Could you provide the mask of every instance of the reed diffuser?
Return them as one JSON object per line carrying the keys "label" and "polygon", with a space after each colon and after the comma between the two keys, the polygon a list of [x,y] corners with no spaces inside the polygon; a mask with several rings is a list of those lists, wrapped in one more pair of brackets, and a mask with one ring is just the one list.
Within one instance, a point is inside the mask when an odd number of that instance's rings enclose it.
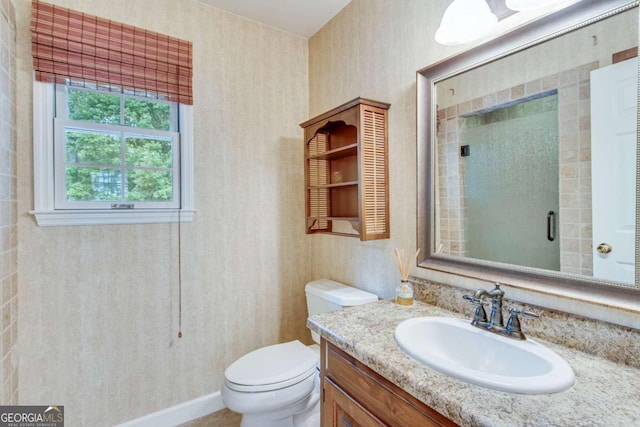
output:
{"label": "reed diffuser", "polygon": [[405,262],[405,256],[404,251],[397,248],[395,248],[395,255],[396,261],[400,274],[401,281],[399,286],[396,287],[396,295],[395,302],[400,305],[407,306],[413,305],[413,290],[412,286],[409,282],[408,279],[412,266],[415,265],[420,249],[418,248],[413,258],[408,258]]}

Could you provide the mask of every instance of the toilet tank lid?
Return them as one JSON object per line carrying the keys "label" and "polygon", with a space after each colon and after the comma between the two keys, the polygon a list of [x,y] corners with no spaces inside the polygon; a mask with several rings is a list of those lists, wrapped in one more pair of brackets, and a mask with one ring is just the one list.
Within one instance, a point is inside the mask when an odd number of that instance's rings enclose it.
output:
{"label": "toilet tank lid", "polygon": [[360,305],[378,300],[378,296],[372,293],[328,279],[320,279],[309,282],[305,287],[306,293],[322,298],[344,307]]}

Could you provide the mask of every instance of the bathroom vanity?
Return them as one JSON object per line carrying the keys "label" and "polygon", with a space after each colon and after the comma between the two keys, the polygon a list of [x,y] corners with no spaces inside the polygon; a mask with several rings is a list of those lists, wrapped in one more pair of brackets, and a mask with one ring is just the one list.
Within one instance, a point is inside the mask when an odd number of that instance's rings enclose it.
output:
{"label": "bathroom vanity", "polygon": [[537,341],[542,342],[565,359],[575,372],[576,382],[570,389],[560,393],[536,395],[515,394],[497,391],[460,381],[425,366],[410,357],[399,348],[394,339],[394,330],[403,320],[424,316],[462,317],[461,315],[417,301],[412,307],[401,307],[387,300],[334,312],[320,314],[308,318],[308,327],[322,336],[321,374],[324,391],[322,426],[348,425],[379,426],[510,426],[519,425],[542,426],[621,426],[640,425],[640,408],[636,403],[640,397],[640,369],[533,338]]}

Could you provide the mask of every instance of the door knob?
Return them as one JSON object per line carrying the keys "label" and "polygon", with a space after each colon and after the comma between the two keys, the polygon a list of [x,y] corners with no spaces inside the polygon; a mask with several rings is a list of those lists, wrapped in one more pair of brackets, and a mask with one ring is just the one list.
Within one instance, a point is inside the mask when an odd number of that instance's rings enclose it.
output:
{"label": "door knob", "polygon": [[612,247],[610,244],[606,243],[602,243],[597,246],[597,252],[600,254],[607,254],[612,252]]}

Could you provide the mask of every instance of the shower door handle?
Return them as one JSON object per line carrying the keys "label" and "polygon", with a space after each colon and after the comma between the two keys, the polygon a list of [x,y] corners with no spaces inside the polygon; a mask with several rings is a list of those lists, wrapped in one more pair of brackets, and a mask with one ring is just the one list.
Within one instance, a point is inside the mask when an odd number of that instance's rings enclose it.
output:
{"label": "shower door handle", "polygon": [[547,215],[547,239],[550,241],[554,241],[556,236],[556,229],[555,212],[553,211],[549,211]]}

